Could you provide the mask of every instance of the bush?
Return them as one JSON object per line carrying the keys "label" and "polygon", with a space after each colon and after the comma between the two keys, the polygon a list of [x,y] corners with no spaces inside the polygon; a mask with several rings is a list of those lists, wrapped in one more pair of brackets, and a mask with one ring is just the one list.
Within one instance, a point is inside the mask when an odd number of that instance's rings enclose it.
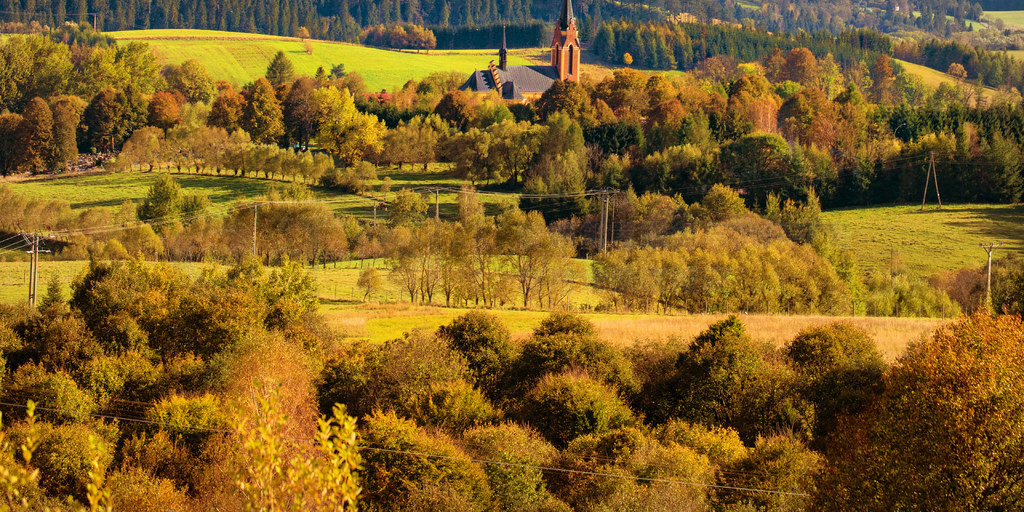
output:
{"label": "bush", "polygon": [[531,510],[549,504],[553,498],[547,491],[543,473],[539,468],[529,466],[550,466],[557,455],[557,451],[533,429],[510,423],[505,423],[498,425],[473,428],[464,433],[463,442],[469,452],[478,458],[526,466],[509,466],[492,464],[483,465],[496,502],[505,510]]}
{"label": "bush", "polygon": [[534,337],[550,336],[562,334],[583,337],[590,337],[596,334],[593,324],[585,318],[575,314],[567,313],[557,312],[551,314],[543,320],[534,331]]}
{"label": "bush", "polygon": [[675,397],[675,411],[673,416],[708,425],[728,425],[736,429],[745,442],[751,443],[761,434],[787,430],[809,435],[813,426],[813,408],[798,395],[794,373],[785,366],[773,362],[778,359],[770,346],[752,341],[739,320],[733,316],[711,326],[695,338],[688,350],[679,355],[675,377],[664,394]]}
{"label": "bush", "polygon": [[127,352],[117,357],[103,356],[94,359],[85,364],[77,373],[78,381],[104,406],[112,399],[144,400],[149,397],[147,392],[156,382],[160,375],[160,370],[138,352]]}
{"label": "bush", "polygon": [[81,364],[103,353],[101,346],[93,337],[82,318],[76,314],[48,313],[32,319],[25,327],[22,337],[25,343],[26,353],[19,355],[29,357],[48,369],[74,372]]}
{"label": "bush", "polygon": [[882,377],[886,366],[874,342],[866,332],[847,323],[835,323],[830,325],[805,329],[783,351],[800,375],[801,386],[805,394],[816,407],[816,437],[823,437],[832,432],[840,416],[855,414],[873,402],[882,391]]}
{"label": "bush", "polygon": [[455,432],[460,432],[472,426],[490,422],[497,417],[498,413],[482,393],[463,380],[432,383],[427,391],[413,407],[412,416],[422,425],[439,427]]}
{"label": "bush", "polygon": [[24,403],[29,399],[34,400],[39,407],[35,413],[42,419],[58,423],[83,421],[96,411],[96,404],[93,398],[85,391],[79,388],[76,382],[67,373],[60,371],[52,373],[46,371],[38,364],[27,364],[22,366],[15,372],[3,393],[5,401],[16,403]]}
{"label": "bush", "polygon": [[[571,442],[562,455],[562,466],[586,472],[610,473],[641,478],[680,480],[697,484],[709,484],[714,482],[714,471],[706,456],[698,454],[689,448],[673,443],[661,443],[646,432],[636,428],[627,427],[613,430],[603,434],[583,436]],[[705,495],[701,487],[651,482],[640,482],[625,478],[614,478],[568,473],[555,476],[553,485],[561,496],[576,509],[633,510],[689,510],[703,508]]]}
{"label": "bush", "polygon": [[131,510],[137,512],[163,512],[171,510],[188,510],[188,499],[183,491],[178,489],[171,480],[150,476],[145,470],[135,467],[130,467],[116,472],[109,476],[107,484],[110,491],[114,510]]}
{"label": "bush", "polygon": [[186,445],[182,442],[177,442],[169,436],[166,432],[161,430],[150,434],[145,432],[141,432],[126,440],[121,450],[124,467],[137,467],[145,470],[156,478],[169,480],[180,486],[195,490],[195,484],[199,479],[202,470],[200,461],[190,453]]}
{"label": "bush", "polygon": [[193,398],[188,398],[177,395],[172,395],[159,401],[147,413],[147,419],[156,423],[172,437],[183,441],[196,454],[202,444],[211,434],[210,430],[226,430],[228,425],[227,417],[220,399],[213,395],[207,394]]}
{"label": "bush", "polygon": [[330,360],[323,372],[318,387],[319,402],[321,409],[332,407],[335,402],[344,404],[352,414],[366,415],[375,410],[394,409],[404,416],[413,416],[413,407],[431,394],[431,386],[437,383],[471,378],[464,358],[447,344],[435,337],[424,333],[415,332],[402,339],[393,340],[378,346],[353,348],[344,356]]}
{"label": "bush", "polygon": [[[753,493],[723,489],[718,489],[715,494],[717,508],[724,508],[723,505],[744,505],[758,510],[799,511],[807,510],[810,503],[808,496],[800,496],[814,491],[814,479],[819,469],[821,457],[791,436],[777,435],[769,438],[758,438],[753,449],[749,451],[747,456],[725,467],[732,474],[741,474],[748,475],[744,485],[748,487],[775,490],[790,494],[773,494]],[[723,479],[722,484],[727,486],[731,479]]]}
{"label": "bush", "polygon": [[[55,426],[40,437],[38,446],[32,458],[32,464],[40,470],[40,484],[51,494],[57,496],[71,496],[83,502],[86,495],[86,487],[90,482],[89,473],[92,468],[92,461],[98,457],[100,473],[104,472],[112,460],[111,450],[94,429],[82,424]],[[90,442],[90,437],[95,438],[95,442]]]}
{"label": "bush", "polygon": [[492,391],[508,370],[515,356],[515,349],[511,343],[509,330],[493,314],[481,312],[469,312],[454,319],[451,324],[439,328],[437,335],[447,342],[464,356],[476,380],[485,390]]}
{"label": "bush", "polygon": [[675,443],[689,448],[699,454],[705,455],[714,465],[725,466],[735,463],[747,455],[747,450],[736,431],[728,427],[710,427],[697,424],[693,424],[677,419],[673,419],[660,427],[656,432],[655,436],[664,443]]}
{"label": "bush", "polygon": [[513,376],[513,382],[527,389],[546,374],[558,372],[572,368],[584,370],[594,378],[617,387],[627,393],[635,392],[639,387],[628,360],[613,346],[591,335],[580,335],[565,331],[554,331],[550,334],[537,335],[525,342]]}
{"label": "bush", "polygon": [[526,398],[521,411],[521,418],[534,426],[551,442],[557,446],[564,446],[577,437],[588,434],[603,433],[613,428],[634,423],[633,414],[613,389],[593,379],[583,372],[570,370],[559,374],[550,374],[544,377]]}
{"label": "bush", "polygon": [[444,458],[369,449],[363,450],[364,462],[360,476],[364,491],[360,504],[365,511],[411,509],[413,496],[422,493],[422,489],[432,486],[441,486],[449,496],[449,500],[459,502],[470,508],[481,509],[489,503],[491,495],[484,471],[474,463],[446,437],[426,433],[409,420],[399,418],[394,412],[378,412],[364,418],[359,443],[363,447],[438,455]]}

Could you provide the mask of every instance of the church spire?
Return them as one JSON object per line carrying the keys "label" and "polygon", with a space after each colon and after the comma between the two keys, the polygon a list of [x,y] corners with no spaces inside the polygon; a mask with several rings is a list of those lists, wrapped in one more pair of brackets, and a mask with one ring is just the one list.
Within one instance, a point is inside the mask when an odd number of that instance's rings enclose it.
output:
{"label": "church spire", "polygon": [[506,70],[507,64],[507,50],[505,28],[503,25],[502,43],[499,52],[499,69]]}
{"label": "church spire", "polygon": [[558,24],[558,28],[561,30],[567,30],[570,24],[575,18],[573,11],[571,0],[563,0],[562,7]]}

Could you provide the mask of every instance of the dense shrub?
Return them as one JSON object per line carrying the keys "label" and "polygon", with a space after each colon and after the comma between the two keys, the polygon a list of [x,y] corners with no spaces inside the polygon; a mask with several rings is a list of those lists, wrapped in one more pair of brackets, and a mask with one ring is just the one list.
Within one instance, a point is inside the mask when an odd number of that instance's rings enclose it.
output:
{"label": "dense shrub", "polygon": [[32,459],[32,464],[40,470],[40,483],[50,493],[57,496],[69,495],[84,501],[87,485],[90,481],[89,475],[94,459],[99,461],[98,471],[104,472],[112,460],[112,449],[94,429],[82,424],[71,424],[58,426],[48,429],[40,436],[38,447]]}
{"label": "dense shrub", "polygon": [[194,451],[198,451],[199,447],[211,434],[211,430],[227,431],[228,422],[222,401],[215,395],[207,394],[193,398],[172,395],[159,401],[147,413],[147,418],[159,425],[169,433],[171,437],[182,441]]}
{"label": "dense shrub", "polygon": [[114,510],[130,510],[140,512],[163,512],[171,510],[188,510],[187,496],[168,479],[153,477],[141,468],[133,467],[115,472],[107,477]]}
{"label": "dense shrub", "polygon": [[[711,484],[714,480],[714,471],[706,456],[697,453],[689,448],[672,442],[662,443],[641,429],[628,427],[613,430],[606,433],[583,436],[573,440],[561,455],[561,465],[583,471],[633,475],[644,478],[678,480],[699,484]],[[689,510],[703,508],[704,492],[696,486],[683,486],[661,482],[644,482],[577,473],[554,476],[554,487],[559,495],[577,510],[605,508],[609,510]]]}
{"label": "dense shrub", "polygon": [[[22,404],[31,399],[38,404],[37,415],[46,420],[58,423],[69,422],[81,422],[96,411],[96,401],[86,391],[82,390],[70,375],[62,371],[48,372],[39,365],[30,363],[22,366],[15,371],[3,393],[5,401]],[[14,416],[21,415],[20,409]]]}
{"label": "dense shrub", "polygon": [[590,377],[584,371],[571,370],[556,374],[547,374],[525,398],[520,415],[522,419],[535,427],[551,442],[557,446],[564,446],[573,439],[582,435],[603,433],[620,426],[632,424],[634,420],[632,412],[619,397],[614,389]]}
{"label": "dense shrub", "polygon": [[728,425],[736,429],[747,443],[752,443],[758,435],[788,430],[809,436],[813,427],[814,415],[813,407],[797,394],[795,375],[784,365],[776,361],[777,357],[770,346],[751,340],[740,321],[734,316],[711,326],[697,337],[686,351],[679,355],[675,378],[664,392],[675,404],[671,415],[707,425]]}
{"label": "dense shrub", "polygon": [[[446,437],[426,433],[409,420],[400,418],[393,412],[378,412],[364,418],[358,445],[368,448],[363,451],[364,461],[360,475],[364,493],[361,497],[361,508],[372,511],[402,509],[415,509],[413,500],[430,495],[440,503],[459,503],[471,509],[481,509],[490,501],[491,494],[484,471],[474,463]],[[392,450],[441,456],[433,457],[383,450]]]}
{"label": "dense shrub", "polygon": [[[727,475],[747,474],[745,485],[750,487],[780,491],[776,494],[752,493],[719,488],[715,494],[715,505],[720,508],[728,505],[753,507],[757,510],[800,511],[808,509],[810,499],[805,495],[813,492],[815,488],[814,480],[822,461],[818,454],[804,446],[799,440],[787,435],[777,435],[772,437],[758,438],[754,446],[744,458],[726,466]],[[726,485],[733,479],[723,477],[722,483]]]}
{"label": "dense shrub", "polygon": [[142,468],[155,478],[170,480],[178,487],[195,490],[195,484],[198,480],[201,472],[201,461],[190,453],[188,446],[184,442],[174,439],[164,429],[152,433],[140,432],[125,440],[120,452],[124,466]]}
{"label": "dense shrub", "polygon": [[149,395],[149,390],[157,381],[161,371],[147,359],[137,352],[131,351],[115,357],[107,356],[98,357],[84,364],[76,374],[77,379],[87,391],[93,395],[101,406],[107,405],[112,399],[123,400],[145,400]]}
{"label": "dense shrub", "polygon": [[352,347],[327,363],[320,377],[318,387],[320,410],[332,407],[334,403],[342,403],[354,414],[366,415],[376,410],[394,409],[404,416],[410,416],[414,407],[431,394],[431,386],[437,383],[454,381],[471,378],[466,362],[462,355],[437,337],[425,333],[415,332],[403,338],[390,341],[382,345]]}
{"label": "dense shrub", "polygon": [[805,329],[783,351],[800,376],[800,380],[804,395],[814,404],[817,418],[815,436],[826,436],[833,430],[840,417],[856,413],[870,405],[882,390],[882,378],[885,368],[885,364],[874,342],[866,332],[848,323],[835,323],[829,325]]}
{"label": "dense shrub", "polygon": [[499,414],[482,393],[464,380],[431,383],[425,395],[419,396],[419,400],[410,407],[412,416],[419,424],[443,428],[453,432],[460,432],[471,426],[488,422],[497,418]]}
{"label": "dense shrub", "polygon": [[520,358],[516,365],[513,379],[520,389],[526,389],[546,374],[559,372],[572,368],[584,370],[593,377],[614,386],[628,393],[636,391],[638,385],[629,362],[615,347],[596,337],[592,324],[584,318],[567,314],[553,314],[536,329],[534,335],[523,344]]}
{"label": "dense shrub", "polygon": [[461,441],[467,451],[478,458],[517,465],[506,465],[488,464],[483,466],[495,500],[504,510],[522,510],[555,509],[554,499],[547,490],[542,470],[535,466],[550,466],[557,456],[557,451],[533,429],[510,423],[473,428],[465,432]]}
{"label": "dense shrub", "polygon": [[92,335],[82,317],[76,314],[67,314],[51,310],[26,323],[20,335],[25,343],[25,350],[23,354],[18,354],[17,360],[30,358],[38,362],[48,369],[74,372],[81,364],[103,353],[102,347]]}
{"label": "dense shrub", "polygon": [[719,466],[728,466],[737,462],[747,455],[747,449],[734,429],[727,427],[706,426],[673,419],[658,428],[654,435],[664,443],[673,442],[691,449],[699,454],[707,456],[710,462]]}
{"label": "dense shrub", "polygon": [[905,354],[885,376],[885,392],[868,409],[840,424],[829,446],[827,463],[817,484],[815,509],[823,510],[943,510],[978,510],[1019,507],[1024,501],[1024,491],[1017,476],[1024,473],[1024,437],[1020,436],[1024,419],[1024,324],[1019,317],[976,314],[939,329],[930,339],[910,346]]}
{"label": "dense shrub", "polygon": [[446,341],[464,356],[478,384],[486,390],[492,391],[504,376],[515,357],[515,348],[511,343],[509,330],[493,314],[473,311],[457,317],[448,325],[439,328],[437,336]]}

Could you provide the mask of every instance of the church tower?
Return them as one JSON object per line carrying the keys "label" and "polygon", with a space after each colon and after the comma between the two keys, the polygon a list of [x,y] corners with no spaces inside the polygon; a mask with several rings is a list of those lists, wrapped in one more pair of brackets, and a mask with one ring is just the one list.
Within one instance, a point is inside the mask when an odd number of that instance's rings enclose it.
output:
{"label": "church tower", "polygon": [[507,66],[507,47],[506,42],[505,27],[503,26],[502,44],[499,53],[499,63],[498,68],[505,72]]}
{"label": "church tower", "polygon": [[557,70],[559,80],[575,82],[579,82],[580,45],[576,21],[573,11],[571,0],[563,0],[560,16],[555,26],[551,50],[551,65]]}

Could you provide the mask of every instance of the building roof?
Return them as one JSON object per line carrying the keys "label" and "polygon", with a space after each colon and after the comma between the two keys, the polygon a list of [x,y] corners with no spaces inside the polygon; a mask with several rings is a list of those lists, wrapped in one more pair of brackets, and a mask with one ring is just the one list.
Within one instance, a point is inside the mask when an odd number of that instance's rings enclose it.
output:
{"label": "building roof", "polygon": [[[551,66],[507,66],[504,70],[497,67],[493,68],[500,80],[502,97],[506,99],[523,99],[523,94],[546,92],[558,77],[557,70]],[[495,89],[496,85],[489,69],[475,71],[460,89],[481,92],[485,92]]]}

